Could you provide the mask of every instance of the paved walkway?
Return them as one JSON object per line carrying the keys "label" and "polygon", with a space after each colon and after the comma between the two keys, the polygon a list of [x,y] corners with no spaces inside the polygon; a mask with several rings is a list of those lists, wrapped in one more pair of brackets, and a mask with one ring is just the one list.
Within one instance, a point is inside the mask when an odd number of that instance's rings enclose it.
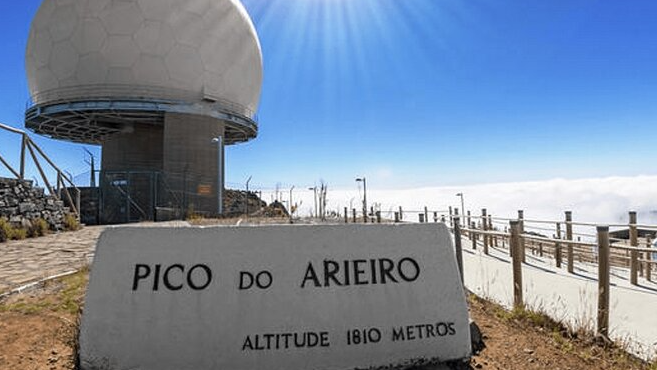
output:
{"label": "paved walkway", "polygon": [[[98,238],[106,226],[88,226],[76,232],[65,232],[47,235],[43,237],[0,243],[0,294],[16,289],[20,287],[52,276],[75,271],[91,263]],[[189,226],[188,222],[176,221],[157,223],[140,223],[123,226],[146,226],[150,227]],[[227,220],[233,223],[237,221]]]}
{"label": "paved walkway", "polygon": [[[596,329],[598,283],[597,278],[597,265],[579,263],[575,263],[575,274],[568,274],[564,267],[557,269],[552,259],[533,256],[527,252],[527,264],[523,264],[523,294],[526,305],[546,313],[555,319],[563,321],[575,327],[583,327],[592,330]],[[610,336],[614,339],[628,344],[631,351],[644,358],[655,358],[657,354],[657,283],[647,281],[639,277],[639,287],[629,284],[627,269],[612,269],[610,297]],[[512,268],[508,250],[490,248],[490,255],[486,256],[481,251],[481,244],[477,250],[473,250],[469,241],[463,238],[465,282],[466,287],[478,295],[496,301],[509,309],[513,304],[513,291]]]}
{"label": "paved walkway", "polygon": [[50,276],[76,270],[86,265],[91,261],[97,240],[104,227],[100,226],[91,226],[75,232],[65,232],[19,241],[11,241],[0,244],[0,293],[8,291],[29,283],[43,279]]}

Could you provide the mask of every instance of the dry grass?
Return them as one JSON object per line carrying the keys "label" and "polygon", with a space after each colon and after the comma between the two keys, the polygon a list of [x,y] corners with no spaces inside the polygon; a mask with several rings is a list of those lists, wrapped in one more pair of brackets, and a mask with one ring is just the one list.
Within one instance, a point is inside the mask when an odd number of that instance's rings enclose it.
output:
{"label": "dry grass", "polygon": [[0,312],[18,313],[27,315],[47,312],[56,313],[67,313],[71,315],[77,315],[83,303],[88,279],[89,269],[85,267],[76,273],[56,280],[45,282],[43,286],[43,291],[52,293],[36,297],[31,295],[23,294],[7,298],[5,302],[0,302]]}
{"label": "dry grass", "polygon": [[628,352],[628,342],[613,342],[596,336],[594,331],[588,326],[573,327],[563,321],[555,320],[544,312],[525,308],[516,308],[512,310],[506,310],[501,306],[471,294],[469,298],[473,302],[485,306],[487,310],[495,315],[501,321],[521,329],[535,330],[548,335],[553,345],[565,355],[573,355],[587,362],[602,361],[613,368],[622,369],[657,370],[657,361],[649,363],[638,358]]}

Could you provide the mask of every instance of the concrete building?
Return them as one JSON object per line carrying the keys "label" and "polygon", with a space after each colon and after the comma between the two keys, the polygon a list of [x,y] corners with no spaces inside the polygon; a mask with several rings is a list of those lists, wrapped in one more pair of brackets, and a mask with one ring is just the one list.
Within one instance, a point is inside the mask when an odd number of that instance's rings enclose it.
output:
{"label": "concrete building", "polygon": [[221,213],[224,172],[223,154],[224,146],[247,141],[257,137],[258,128],[256,115],[262,82],[262,55],[256,31],[245,9],[238,0],[44,0],[33,21],[27,48],[26,63],[32,103],[25,113],[26,127],[39,134],[57,139],[102,146],[101,199],[101,220],[109,223],[156,219],[159,211],[166,210],[176,213],[192,212],[210,215]]}

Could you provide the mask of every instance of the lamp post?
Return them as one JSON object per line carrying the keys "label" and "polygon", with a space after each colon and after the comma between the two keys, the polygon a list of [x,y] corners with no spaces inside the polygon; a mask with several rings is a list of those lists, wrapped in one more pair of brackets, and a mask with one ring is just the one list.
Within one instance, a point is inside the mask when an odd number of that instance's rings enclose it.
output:
{"label": "lamp post", "polygon": [[246,186],[245,203],[245,215],[247,218],[249,214],[248,211],[249,192],[249,184],[252,178],[250,175],[246,182]]}
{"label": "lamp post", "polygon": [[[457,193],[456,196],[461,198],[461,210],[462,218],[463,222],[465,222],[466,222],[465,213],[466,213],[464,207],[464,196],[462,192],[461,193]],[[464,227],[468,228],[465,225],[465,223],[463,223],[464,226]]]}
{"label": "lamp post", "polygon": [[362,182],[363,184],[363,217],[364,223],[368,223],[367,208],[366,188],[366,179],[367,178],[364,177],[360,178],[356,178],[356,182]]}
{"label": "lamp post", "polygon": [[217,212],[220,217],[223,213],[223,165],[223,156],[224,144],[222,135],[212,139],[212,143],[217,143],[218,160],[217,167],[218,165],[217,180]]}
{"label": "lamp post", "polygon": [[296,186],[292,186],[290,189],[289,205],[290,223],[292,223],[293,219],[294,206],[293,203],[293,191],[295,187]]}
{"label": "lamp post", "polygon": [[308,190],[312,190],[314,193],[314,217],[316,218],[318,217],[317,202],[317,187],[315,186],[313,187],[309,187]]}

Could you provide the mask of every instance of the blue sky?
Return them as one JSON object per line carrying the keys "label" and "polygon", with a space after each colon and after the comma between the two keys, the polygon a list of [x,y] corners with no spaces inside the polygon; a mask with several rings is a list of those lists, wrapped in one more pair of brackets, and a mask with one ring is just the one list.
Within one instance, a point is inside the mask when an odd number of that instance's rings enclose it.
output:
{"label": "blue sky", "polygon": [[[544,1],[452,0],[243,0],[258,30],[264,54],[265,75],[260,110],[260,133],[256,141],[227,148],[227,185],[239,186],[252,174],[252,185],[270,189],[276,184],[306,186],[323,179],[335,187],[355,187],[354,177],[367,175],[369,188],[400,188],[552,179],[656,174],[657,66],[657,1]],[[29,24],[40,2],[36,0],[0,3],[0,45],[3,49],[0,61],[0,121],[20,128],[28,95],[23,60]],[[76,175],[86,171],[81,146],[38,138],[38,143],[68,171]],[[0,154],[15,159],[19,145],[0,132]]]}

